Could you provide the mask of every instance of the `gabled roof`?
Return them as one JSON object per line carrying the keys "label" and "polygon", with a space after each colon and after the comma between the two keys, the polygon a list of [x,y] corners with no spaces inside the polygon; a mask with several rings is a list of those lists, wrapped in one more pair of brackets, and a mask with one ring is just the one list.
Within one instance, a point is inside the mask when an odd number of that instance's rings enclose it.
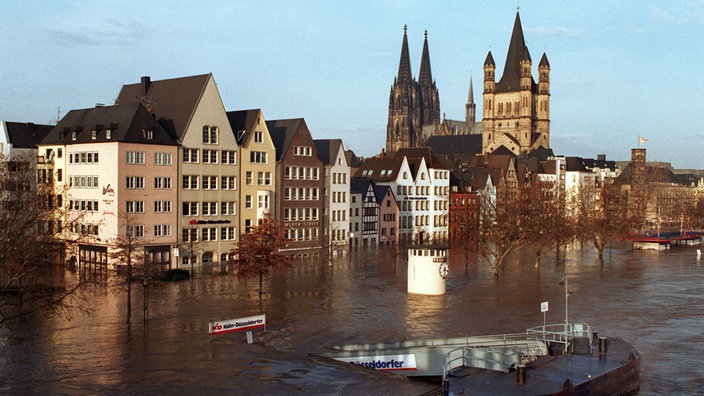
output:
{"label": "gabled roof", "polygon": [[267,121],[266,124],[273,142],[276,149],[276,160],[280,161],[284,154],[288,149],[301,125],[305,123],[304,118],[294,118],[296,119],[273,120]]}
{"label": "gabled roof", "polygon": [[[251,109],[247,110],[230,111],[226,113],[229,122],[238,144],[242,144],[254,131],[252,127],[256,122],[257,118],[262,111],[259,109]],[[240,135],[239,131],[244,131],[244,133]]]}
{"label": "gabled roof", "polygon": [[575,172],[589,172],[584,161],[581,157],[565,157],[566,171]]}
{"label": "gabled roof", "polygon": [[348,165],[352,167],[357,167],[361,166],[362,161],[361,160],[354,152],[354,151],[350,149],[345,151],[345,155],[346,159]]}
{"label": "gabled roof", "polygon": [[[516,91],[520,89],[521,67],[520,63],[524,60],[531,60],[529,52],[526,46],[522,29],[520,16],[517,11],[512,34],[502,77],[496,85],[496,93]],[[531,76],[532,86],[536,85]]]}
{"label": "gabled roof", "polygon": [[360,194],[364,195],[368,191],[370,183],[374,187],[375,185],[371,179],[363,177],[350,177],[350,190],[351,194]]}
{"label": "gabled roof", "polygon": [[373,157],[365,160],[358,170],[355,176],[360,177],[365,177],[373,180],[377,182],[388,182],[397,180],[399,172],[404,161],[404,157],[399,158],[377,157]]}
{"label": "gabled roof", "polygon": [[415,148],[400,148],[393,154],[395,158],[401,158],[404,156],[408,159],[409,163],[413,160],[424,158],[425,160],[427,168],[444,169],[444,165],[442,163],[430,147],[417,147]]}
{"label": "gabled roof", "polygon": [[377,203],[380,204],[382,203],[387,193],[391,188],[390,186],[386,185],[378,185],[374,184],[374,190],[376,198]]}
{"label": "gabled roof", "polygon": [[[72,144],[117,141],[150,144],[174,145],[178,143],[166,132],[141,103],[128,104],[99,107],[69,111],[62,119],[47,135],[40,144]],[[152,130],[151,137],[144,130]],[[107,130],[110,130],[110,138],[107,137]],[[73,132],[76,132],[76,140],[73,139]],[[94,140],[92,131],[97,132]]]}
{"label": "gabled roof", "polygon": [[151,81],[149,77],[142,77],[141,83],[123,85],[123,86],[114,104],[142,103],[169,133],[182,138],[187,128],[212,74],[204,74],[193,76],[155,81]]}
{"label": "gabled roof", "polygon": [[514,156],[506,154],[486,154],[484,155],[479,155],[475,156],[470,164],[470,168],[491,168],[503,170],[507,170],[512,163]]}
{"label": "gabled roof", "polygon": [[342,139],[318,139],[314,140],[318,153],[319,158],[324,165],[334,165],[335,157],[343,145]]}
{"label": "gabled roof", "polygon": [[436,154],[441,155],[454,153],[471,154],[480,154],[482,151],[482,135],[478,134],[471,135],[460,135],[438,136],[431,136],[427,141],[426,145]]}
{"label": "gabled roof", "polygon": [[[646,165],[646,174],[645,178],[648,183],[682,184],[682,182],[669,168],[656,166],[650,166]],[[632,163],[629,163],[615,180],[615,182],[626,185],[630,185],[632,182]]]}
{"label": "gabled roof", "polygon": [[8,141],[12,146],[14,148],[22,148],[31,149],[36,148],[38,143],[45,138],[45,136],[55,127],[51,125],[36,124],[29,122],[25,123],[4,121],[5,128],[8,136]]}

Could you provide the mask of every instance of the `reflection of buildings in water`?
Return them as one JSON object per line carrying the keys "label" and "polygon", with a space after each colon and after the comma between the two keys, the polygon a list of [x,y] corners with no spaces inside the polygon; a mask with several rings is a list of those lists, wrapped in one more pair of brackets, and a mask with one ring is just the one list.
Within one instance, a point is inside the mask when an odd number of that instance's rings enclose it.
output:
{"label": "reflection of buildings in water", "polygon": [[438,326],[438,321],[442,320],[443,312],[445,305],[445,295],[430,296],[426,295],[408,294],[407,299],[405,316],[409,339],[430,338],[436,338],[441,337],[437,334]]}

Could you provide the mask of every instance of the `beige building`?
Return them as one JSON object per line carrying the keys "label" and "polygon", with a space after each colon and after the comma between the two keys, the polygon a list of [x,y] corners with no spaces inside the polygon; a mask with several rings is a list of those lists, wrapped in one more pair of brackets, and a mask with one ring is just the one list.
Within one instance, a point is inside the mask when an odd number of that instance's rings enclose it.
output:
{"label": "beige building", "polygon": [[248,232],[249,228],[258,224],[258,220],[268,213],[275,219],[274,206],[276,179],[276,151],[267,127],[262,111],[258,109],[235,111],[226,113],[237,138],[241,162],[240,166],[239,189],[240,198],[239,203],[239,228],[241,233]]}
{"label": "beige building", "polygon": [[532,60],[525,43],[519,14],[517,12],[502,78],[497,83],[495,78],[496,66],[490,51],[484,63],[484,81],[482,135],[482,153],[487,154],[494,153],[519,155],[540,148],[549,148],[550,126],[550,65],[544,53],[538,65],[539,79],[538,84],[532,79]]}
{"label": "beige building", "polygon": [[66,209],[57,211],[68,250],[66,259],[77,264],[113,268],[127,264],[116,256],[118,246],[128,240],[134,249],[133,264],[146,266],[147,270],[162,270],[175,266],[173,254],[177,241],[177,188],[176,184],[178,148],[174,140],[148,112],[145,107],[138,103],[70,111],[38,145],[39,154],[44,160],[41,165],[39,183],[53,184],[57,193],[57,207]]}
{"label": "beige building", "polygon": [[186,268],[211,265],[228,259],[239,234],[238,199],[238,145],[212,74],[194,76],[156,81],[143,76],[140,83],[123,85],[115,104],[141,103],[178,143],[178,173],[179,193],[177,205],[180,265]]}

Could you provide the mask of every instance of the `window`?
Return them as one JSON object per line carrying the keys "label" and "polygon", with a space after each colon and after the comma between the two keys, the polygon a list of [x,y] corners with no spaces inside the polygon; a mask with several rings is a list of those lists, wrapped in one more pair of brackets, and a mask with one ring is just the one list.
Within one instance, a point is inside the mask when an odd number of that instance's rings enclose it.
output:
{"label": "window", "polygon": [[182,214],[185,216],[197,216],[198,214],[198,202],[183,202],[182,207]]}
{"label": "window", "polygon": [[106,139],[111,139],[111,131],[112,133],[111,129],[107,129],[106,132]]}
{"label": "window", "polygon": [[261,209],[269,209],[270,199],[269,195],[259,195],[258,198],[258,208]]}
{"label": "window", "polygon": [[126,188],[129,189],[144,189],[144,177],[132,176],[127,176],[126,179]]}
{"label": "window", "polygon": [[144,202],[142,201],[126,201],[126,212],[129,213],[144,213]]}
{"label": "window", "polygon": [[245,198],[245,208],[249,208],[248,209],[252,208],[252,196],[250,195],[246,195]]}
{"label": "window", "polygon": [[142,131],[144,138],[148,140],[152,140],[153,138],[153,131],[149,129],[143,129]]}
{"label": "window", "polygon": [[235,165],[236,163],[236,151],[230,150],[222,150],[221,153],[221,163],[224,164],[228,164]]}
{"label": "window", "polygon": [[154,180],[154,188],[157,189],[171,189],[172,187],[172,178],[170,177],[155,177]]}
{"label": "window", "polygon": [[172,229],[171,224],[157,224],[159,225],[154,225],[154,235],[155,237],[164,236],[171,236],[172,232]]}
{"label": "window", "polygon": [[217,228],[211,227],[213,228],[203,228],[201,231],[202,240],[205,241],[216,241],[217,239]]}
{"label": "window", "polygon": [[236,177],[234,176],[222,176],[221,179],[221,184],[220,188],[223,190],[236,190]]}
{"label": "window", "polygon": [[236,213],[236,209],[235,202],[229,201],[231,202],[221,202],[221,215],[235,215]]}
{"label": "window", "polygon": [[202,215],[205,216],[216,216],[217,214],[217,202],[202,202]]}
{"label": "window", "polygon": [[197,149],[192,149],[184,148],[183,151],[183,158],[182,158],[184,163],[198,163],[199,161],[199,150]]}
{"label": "window", "polygon": [[253,174],[251,171],[247,171],[246,174],[246,184],[248,185],[252,185],[253,183]]}
{"label": "window", "polygon": [[155,165],[172,165],[172,154],[170,153],[155,153],[154,156],[154,161]]}
{"label": "window", "polygon": [[183,175],[182,188],[185,189],[194,189],[192,190],[198,189],[199,185],[198,183],[200,178],[196,175]]}
{"label": "window", "polygon": [[254,139],[255,143],[262,143],[263,141],[263,133],[260,131],[255,131],[254,135]]}
{"label": "window", "polygon": [[294,146],[294,156],[312,156],[312,148],[309,146]]}
{"label": "window", "polygon": [[218,128],[213,126],[204,126],[203,129],[203,138],[202,140],[203,144],[218,144]]}
{"label": "window", "polygon": [[130,165],[131,164],[141,164],[141,165],[145,164],[145,153],[143,152],[127,152],[126,155],[126,164]]}
{"label": "window", "polygon": [[205,190],[217,190],[218,188],[217,184],[218,178],[217,176],[203,176],[202,181],[202,188]]}
{"label": "window", "polygon": [[218,150],[214,150],[204,149],[202,151],[202,159],[203,163],[210,164],[217,164],[218,162]]}
{"label": "window", "polygon": [[193,242],[198,241],[197,233],[197,229],[191,228],[185,228],[187,229],[182,229],[182,241],[184,242],[195,241]]}
{"label": "window", "polygon": [[220,230],[220,239],[223,240],[236,240],[235,227],[222,227]]}
{"label": "window", "polygon": [[96,140],[97,136],[97,132],[96,130],[92,130],[91,133],[91,138],[92,140]]}
{"label": "window", "polygon": [[77,140],[77,133],[78,132],[74,131],[72,133],[72,140],[75,141]]}
{"label": "window", "polygon": [[253,151],[251,152],[250,153],[250,162],[253,163],[259,163],[263,164],[267,163],[267,153],[265,152]]}
{"label": "window", "polygon": [[158,201],[154,201],[154,212],[157,213],[170,213],[172,210],[172,202],[167,200],[164,201],[160,200],[156,200]]}
{"label": "window", "polygon": [[144,226],[142,225],[128,225],[126,228],[126,235],[129,237],[143,237],[144,235]]}

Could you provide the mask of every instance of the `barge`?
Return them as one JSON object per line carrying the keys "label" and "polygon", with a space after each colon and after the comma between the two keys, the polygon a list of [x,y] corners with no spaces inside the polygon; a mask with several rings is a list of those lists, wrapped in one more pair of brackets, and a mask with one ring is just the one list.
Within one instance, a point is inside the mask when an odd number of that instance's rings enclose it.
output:
{"label": "barge", "polygon": [[351,365],[420,379],[439,382],[438,395],[468,395],[472,394],[513,395],[521,394],[530,395],[629,395],[637,393],[640,387],[640,357],[635,348],[625,341],[617,338],[598,337],[587,323],[564,323],[527,329],[524,333],[383,343],[359,344],[336,346],[318,356]]}

